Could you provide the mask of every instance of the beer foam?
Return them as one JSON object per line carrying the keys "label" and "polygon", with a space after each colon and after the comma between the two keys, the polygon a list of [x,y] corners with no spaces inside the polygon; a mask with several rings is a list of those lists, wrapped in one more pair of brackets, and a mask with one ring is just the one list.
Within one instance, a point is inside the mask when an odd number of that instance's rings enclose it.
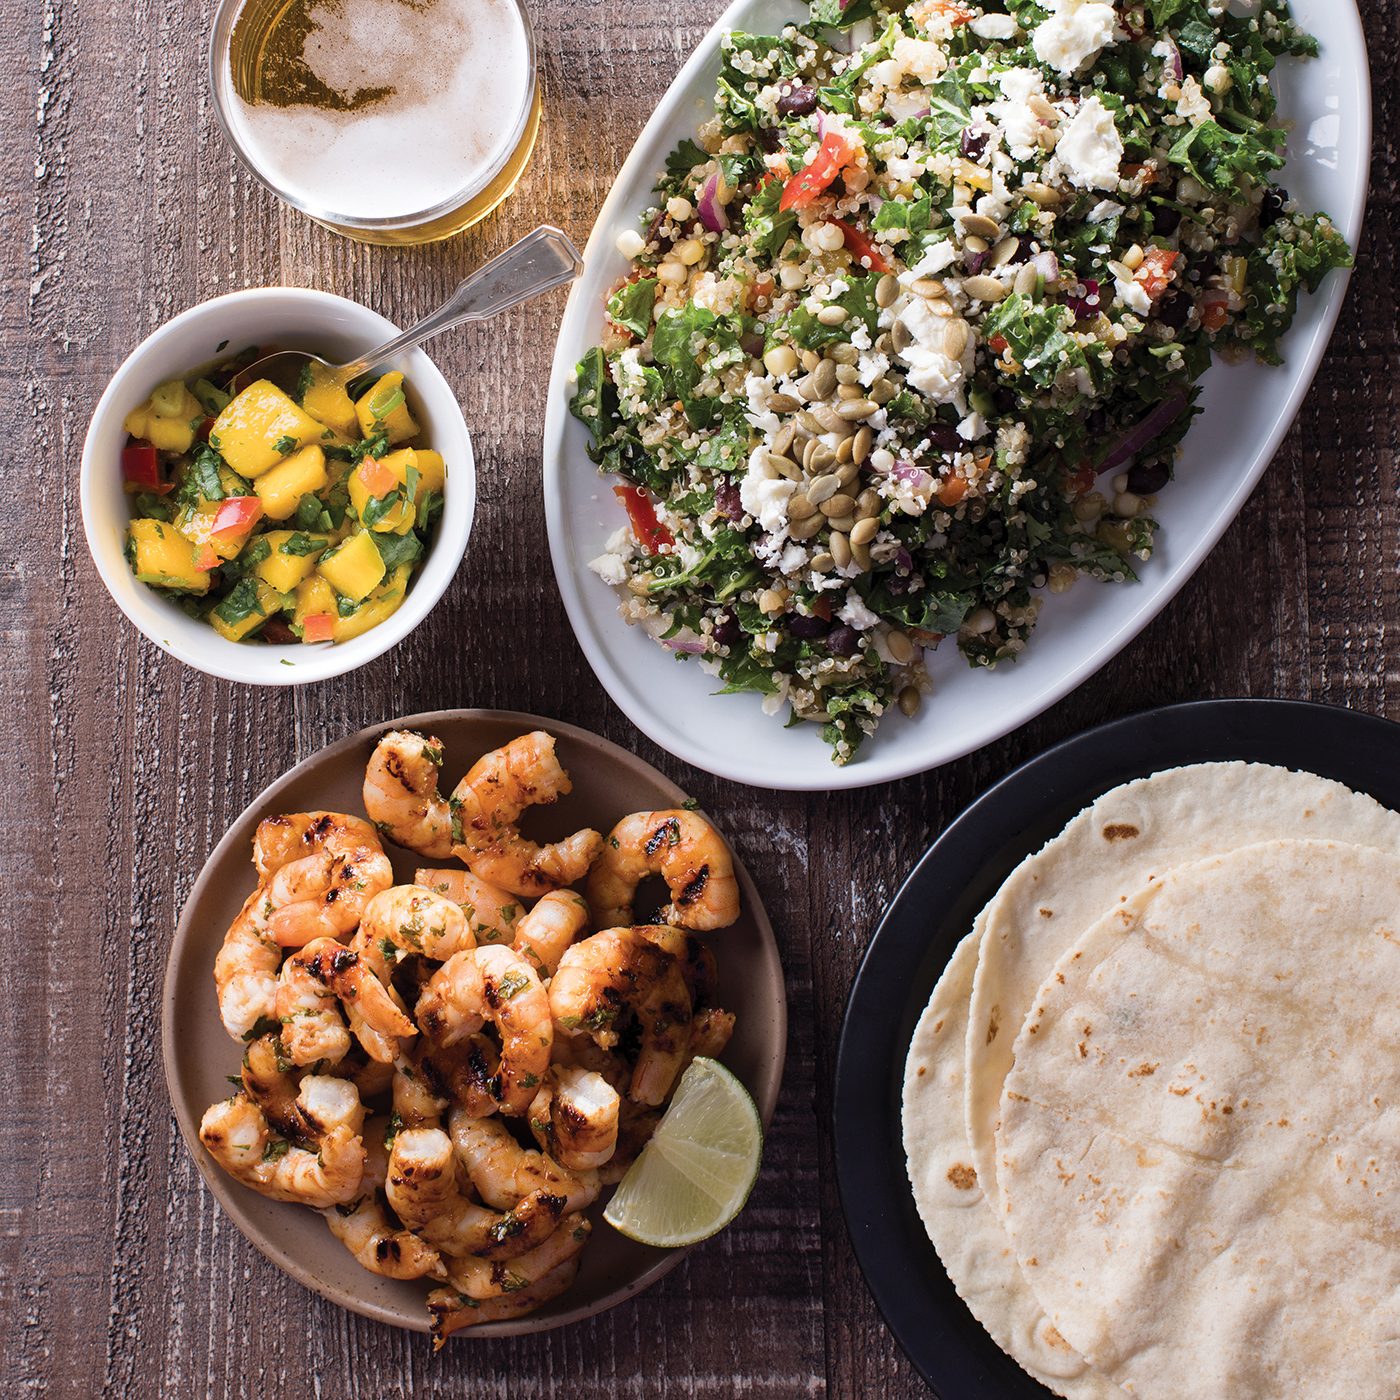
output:
{"label": "beer foam", "polygon": [[322,0],[306,12],[311,25],[302,46],[302,59],[315,77],[349,104],[373,90],[393,89],[388,95],[346,112],[305,104],[248,103],[235,91],[229,115],[239,140],[264,175],[295,201],[350,218],[405,218],[429,210],[481,181],[508,157],[530,75],[526,35],[513,0]]}

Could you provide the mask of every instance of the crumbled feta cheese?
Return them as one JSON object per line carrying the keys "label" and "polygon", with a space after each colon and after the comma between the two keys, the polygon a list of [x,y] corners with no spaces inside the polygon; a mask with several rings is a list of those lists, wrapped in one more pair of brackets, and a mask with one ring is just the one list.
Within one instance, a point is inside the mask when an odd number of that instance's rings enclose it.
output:
{"label": "crumbled feta cheese", "polygon": [[979,37],[986,40],[1004,40],[1014,38],[1019,30],[1016,21],[1010,15],[988,14],[979,17],[971,22],[970,29]]}
{"label": "crumbled feta cheese", "polygon": [[985,435],[987,431],[986,421],[980,413],[974,411],[962,419],[957,430],[959,435],[967,441],[972,442]]}
{"label": "crumbled feta cheese", "polygon": [[900,357],[909,365],[906,382],[930,399],[939,403],[952,401],[958,392],[963,376],[962,366],[939,351],[914,343]]}
{"label": "crumbled feta cheese", "polygon": [[1146,315],[1150,310],[1151,303],[1146,291],[1137,281],[1116,277],[1115,284],[1118,296],[1129,309],[1139,315]]}
{"label": "crumbled feta cheese", "polygon": [[890,362],[886,355],[879,353],[863,353],[860,358],[858,368],[859,382],[869,389],[888,371]]}
{"label": "crumbled feta cheese", "polygon": [[835,613],[839,619],[858,630],[868,630],[879,622],[879,616],[869,609],[854,589],[847,590],[846,603]]}
{"label": "crumbled feta cheese", "polygon": [[1099,53],[1102,48],[1115,43],[1115,13],[1112,5],[1096,0],[1048,0],[1052,15],[1033,30],[1032,43],[1036,57],[1063,75],[1070,75]]}
{"label": "crumbled feta cheese", "polygon": [[808,551],[800,544],[793,542],[788,544],[781,555],[779,567],[784,575],[790,576],[800,573],[806,568],[808,561]]}
{"label": "crumbled feta cheese", "polygon": [[795,483],[780,476],[769,463],[767,449],[758,447],[750,457],[748,469],[740,484],[740,498],[743,509],[769,533],[776,533],[785,528],[787,523],[787,503],[795,489]]}
{"label": "crumbled feta cheese", "polygon": [[1210,104],[1194,76],[1188,76],[1181,85],[1181,95],[1176,106],[1177,114],[1187,120],[1195,127],[1211,119],[1212,111]]}
{"label": "crumbled feta cheese", "polygon": [[938,45],[901,36],[895,43],[892,50],[892,59],[906,73],[924,83],[934,82],[947,67],[946,57]]}
{"label": "crumbled feta cheese", "polygon": [[906,286],[921,278],[933,276],[954,263],[958,258],[958,253],[951,241],[945,239],[931,245],[916,265],[900,275],[899,281]]}
{"label": "crumbled feta cheese", "polygon": [[1111,200],[1103,200],[1094,206],[1086,216],[1089,223],[1102,223],[1125,212],[1125,207],[1121,204]]}
{"label": "crumbled feta cheese", "polygon": [[628,575],[627,562],[617,553],[605,553],[588,562],[589,569],[596,573],[605,583],[612,585],[620,585],[626,582]]}
{"label": "crumbled feta cheese", "polygon": [[997,74],[997,81],[1007,101],[1025,104],[1031,95],[1044,93],[1044,81],[1039,71],[1027,68],[1012,68]]}
{"label": "crumbled feta cheese", "polygon": [[1124,147],[1111,113],[1096,96],[1084,101],[1058,143],[1056,153],[1059,162],[1073,184],[1079,187],[1108,190],[1117,188]]}

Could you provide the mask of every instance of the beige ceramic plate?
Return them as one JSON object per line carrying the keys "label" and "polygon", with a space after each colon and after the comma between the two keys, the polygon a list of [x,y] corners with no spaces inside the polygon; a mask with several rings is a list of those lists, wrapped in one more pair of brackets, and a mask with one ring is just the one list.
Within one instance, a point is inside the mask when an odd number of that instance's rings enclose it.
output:
{"label": "beige ceramic plate", "polygon": [[[198,1140],[198,1125],[207,1107],[231,1092],[226,1076],[238,1074],[242,1051],[220,1024],[212,968],[225,933],[256,881],[250,855],[256,825],[268,815],[318,809],[363,814],[361,789],[366,763],[379,736],[395,727],[434,733],[446,746],[442,788],[447,792],[478,757],[526,731],[543,728],[557,738],[557,752],[573,783],[573,792],[551,808],[536,809],[523,819],[523,831],[536,840],[554,840],[587,825],[605,832],[628,812],[679,806],[688,796],[639,758],[586,731],[533,716],[495,711],[461,710],[420,714],[374,727],[321,750],[268,787],[240,816],[209,857],[184,907],[168,961],[163,1002],[163,1050],[168,1089],[181,1132],[211,1190],[246,1238],[275,1264],[331,1301],[378,1321],[427,1332],[426,1284],[384,1279],[361,1268],[313,1211],[272,1201],[232,1181],[214,1163]],[[777,945],[752,881],[736,858],[743,910],[736,925],[706,935],[720,968],[718,1004],[738,1015],[736,1031],[722,1059],[753,1093],[766,1130],[774,1113],[785,1053],[786,1005]],[[656,1249],[627,1240],[601,1221],[607,1194],[589,1211],[595,1227],[574,1286],[561,1296],[520,1321],[487,1324],[458,1335],[504,1335],[544,1330],[596,1314],[651,1284],[679,1262],[685,1251]],[[386,842],[398,880],[409,883],[420,858]]]}

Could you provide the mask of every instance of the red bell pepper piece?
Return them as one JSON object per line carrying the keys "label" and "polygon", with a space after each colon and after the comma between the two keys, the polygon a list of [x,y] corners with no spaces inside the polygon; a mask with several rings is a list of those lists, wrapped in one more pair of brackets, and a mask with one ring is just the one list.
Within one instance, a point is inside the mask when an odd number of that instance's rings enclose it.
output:
{"label": "red bell pepper piece", "polygon": [[827,221],[842,229],[846,246],[857,264],[868,259],[868,266],[870,271],[883,274],[889,271],[887,264],[864,233],[842,220],[833,218]]}
{"label": "red bell pepper piece", "polygon": [[840,129],[832,129],[827,132],[815,159],[787,181],[779,203],[779,210],[805,207],[813,202],[835,179],[841,169],[852,161],[859,152],[862,144],[859,136]]}
{"label": "red bell pepper piece", "polygon": [[164,495],[173,489],[173,484],[162,480],[159,455],[154,445],[145,440],[133,439],[122,451],[122,468],[125,481],[144,490]]}
{"label": "red bell pepper piece", "polygon": [[1181,253],[1152,246],[1145,252],[1143,260],[1134,273],[1134,280],[1144,288],[1150,300],[1157,301],[1171,282],[1172,268]]}
{"label": "red bell pepper piece", "polygon": [[638,541],[648,553],[655,554],[661,545],[674,545],[674,537],[668,528],[660,523],[650,498],[643,488],[635,486],[614,486],[614,492],[627,511],[632,530]]}
{"label": "red bell pepper piece", "polygon": [[374,498],[379,499],[386,495],[399,484],[398,479],[392,470],[373,457],[366,457],[360,465],[358,474],[362,483]]}
{"label": "red bell pepper piece", "polygon": [[199,546],[194,558],[194,567],[200,571],[207,572],[216,568],[221,564],[222,560],[212,546],[207,543]]}
{"label": "red bell pepper piece", "polygon": [[227,497],[219,506],[210,529],[211,536],[229,536],[249,531],[263,513],[263,504],[257,496]]}
{"label": "red bell pepper piece", "polygon": [[303,641],[309,643],[332,641],[336,618],[329,614],[309,614],[302,619]]}

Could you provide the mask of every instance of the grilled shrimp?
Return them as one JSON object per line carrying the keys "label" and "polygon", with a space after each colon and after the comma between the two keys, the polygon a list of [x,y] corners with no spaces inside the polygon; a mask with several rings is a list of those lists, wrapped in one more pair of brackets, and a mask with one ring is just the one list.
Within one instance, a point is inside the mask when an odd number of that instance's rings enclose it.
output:
{"label": "grilled shrimp", "polygon": [[454,955],[429,981],[414,1011],[425,1037],[447,1047],[476,1031],[489,1019],[495,1023],[501,1038],[501,1058],[495,1095],[502,1113],[518,1116],[526,1112],[550,1060],[553,1026],[549,997],[529,961],[511,949],[494,945]]}
{"label": "grilled shrimp", "polygon": [[397,844],[436,860],[451,855],[453,826],[449,804],[438,792],[438,770],[443,763],[444,747],[438,739],[411,731],[393,731],[381,737],[369,761],[363,787],[364,808],[380,833]]}
{"label": "grilled shrimp", "polygon": [[681,810],[634,813],[618,823],[603,843],[602,854],[588,875],[587,894],[595,925],[605,929],[634,923],[632,907],[637,888],[648,875],[659,874],[665,879],[673,902],[659,913],[662,922],[690,929],[707,930],[731,925],[739,915],[739,892],[730,853],[716,830],[697,813]]}
{"label": "grilled shrimp", "polygon": [[601,1186],[616,1185],[622,1180],[654,1133],[663,1115],[661,1109],[640,1107],[624,1097],[620,1106],[617,1141],[612,1157],[597,1171]]}
{"label": "grilled shrimp", "polygon": [[543,979],[552,976],[564,952],[576,938],[588,929],[588,907],[583,898],[572,891],[562,890],[546,893],[518,923],[513,944],[514,950],[529,959]]}
{"label": "grilled shrimp", "polygon": [[364,908],[358,936],[368,943],[377,944],[382,954],[388,959],[388,945],[438,961],[445,961],[455,953],[475,948],[476,941],[459,906],[450,899],[418,885],[399,885],[380,891]]}
{"label": "grilled shrimp", "polygon": [[335,1065],[347,1054],[352,1042],[340,1012],[339,1002],[333,990],[311,974],[303,963],[291,956],[283,965],[279,976],[276,1003],[276,1015],[282,1026],[282,1040],[286,1059],[296,1066],[305,1066],[321,1060]]}
{"label": "grilled shrimp", "polygon": [[545,1242],[528,1252],[506,1261],[494,1261],[474,1256],[453,1259],[447,1264],[450,1283],[467,1297],[482,1300],[515,1293],[540,1279],[579,1253],[591,1232],[591,1223],[580,1213],[574,1212],[565,1216]]}
{"label": "grilled shrimp", "polygon": [[579,1067],[552,1065],[530,1107],[528,1121],[541,1150],[569,1171],[602,1167],[612,1155],[617,1142],[620,1094],[602,1075]]}
{"label": "grilled shrimp", "polygon": [[499,1210],[509,1210],[536,1191],[564,1198],[566,1210],[582,1210],[594,1201],[599,1193],[598,1173],[592,1170],[569,1172],[537,1150],[522,1148],[499,1118],[473,1119],[458,1108],[449,1113],[449,1131],[456,1154],[484,1203]]}
{"label": "grilled shrimp", "polygon": [[526,806],[551,803],[571,790],[571,782],[554,754],[554,738],[541,730],[520,736],[478,760],[453,793],[452,802],[461,839],[452,852],[467,863],[474,874],[507,891],[521,895],[536,895],[580,880],[601,849],[602,835],[586,828],[561,842],[541,847],[523,837],[514,826]]}
{"label": "grilled shrimp", "polygon": [[585,1033],[606,1050],[617,1044],[615,1024],[622,1009],[632,1007],[642,1027],[642,1045],[628,1093],[634,1103],[660,1105],[670,1089],[685,1052],[692,1012],[690,999],[674,949],[684,951],[684,936],[665,926],[638,926],[605,930],[571,946],[563,956],[548,989],[552,1018],[565,1034]]}
{"label": "grilled shrimp", "polygon": [[459,1330],[486,1323],[511,1319],[528,1314],[568,1289],[576,1277],[579,1265],[576,1255],[519,1291],[483,1300],[468,1299],[454,1289],[441,1288],[431,1291],[427,1306],[434,1319],[432,1330],[435,1351],[440,1349],[450,1335]]}
{"label": "grilled shrimp", "polygon": [[221,1018],[230,1035],[240,1041],[262,1020],[274,1018],[277,992],[277,977],[282,951],[268,929],[268,920],[273,911],[264,886],[260,885],[247,899],[227,934],[215,962],[215,978]]}
{"label": "grilled shrimp", "polygon": [[362,1267],[379,1275],[395,1279],[408,1280],[426,1277],[442,1280],[446,1278],[446,1271],[437,1252],[410,1231],[391,1224],[377,1194],[372,1192],[363,1196],[353,1206],[334,1206],[321,1211],[331,1231],[347,1248]]}
{"label": "grilled shrimp", "polygon": [[437,1127],[400,1129],[390,1145],[385,1191],[389,1204],[406,1228],[417,1231],[458,1198],[457,1179],[458,1165],[450,1138]]}
{"label": "grilled shrimp", "polygon": [[460,908],[478,945],[513,942],[516,928],[522,909],[518,896],[498,888],[467,870],[420,868],[415,871],[415,883],[449,899]]}
{"label": "grilled shrimp", "polygon": [[322,1133],[318,1153],[289,1145],[279,1154],[262,1111],[243,1092],[210,1107],[201,1121],[200,1139],[213,1158],[236,1180],[274,1199],[323,1207],[350,1202],[359,1192],[366,1157],[360,1135],[364,1112],[356,1092],[346,1081],[326,1076],[308,1076],[302,1082],[299,1100],[303,1111]]}
{"label": "grilled shrimp", "polygon": [[272,1129],[297,1146],[308,1147],[313,1146],[314,1136],[297,1103],[299,1084],[291,1072],[293,1068],[283,1056],[279,1034],[268,1034],[250,1043],[245,1051],[241,1074],[245,1094],[262,1112]]}
{"label": "grilled shrimp", "polygon": [[352,1029],[370,1057],[382,1063],[392,1062],[399,1052],[401,1038],[417,1036],[417,1029],[369,964],[358,953],[333,939],[324,938],[314,940],[292,956],[288,962],[300,965],[310,977],[332,991],[342,1001]]}
{"label": "grilled shrimp", "polygon": [[[270,833],[259,848],[258,869],[268,866],[271,874],[266,890],[274,910],[268,922],[269,931],[281,946],[302,946],[318,937],[339,937],[353,932],[369,899],[392,884],[392,870],[372,826],[361,818],[328,812],[312,812],[268,819],[259,826],[259,839]],[[296,857],[271,869],[271,861],[296,853]]]}

